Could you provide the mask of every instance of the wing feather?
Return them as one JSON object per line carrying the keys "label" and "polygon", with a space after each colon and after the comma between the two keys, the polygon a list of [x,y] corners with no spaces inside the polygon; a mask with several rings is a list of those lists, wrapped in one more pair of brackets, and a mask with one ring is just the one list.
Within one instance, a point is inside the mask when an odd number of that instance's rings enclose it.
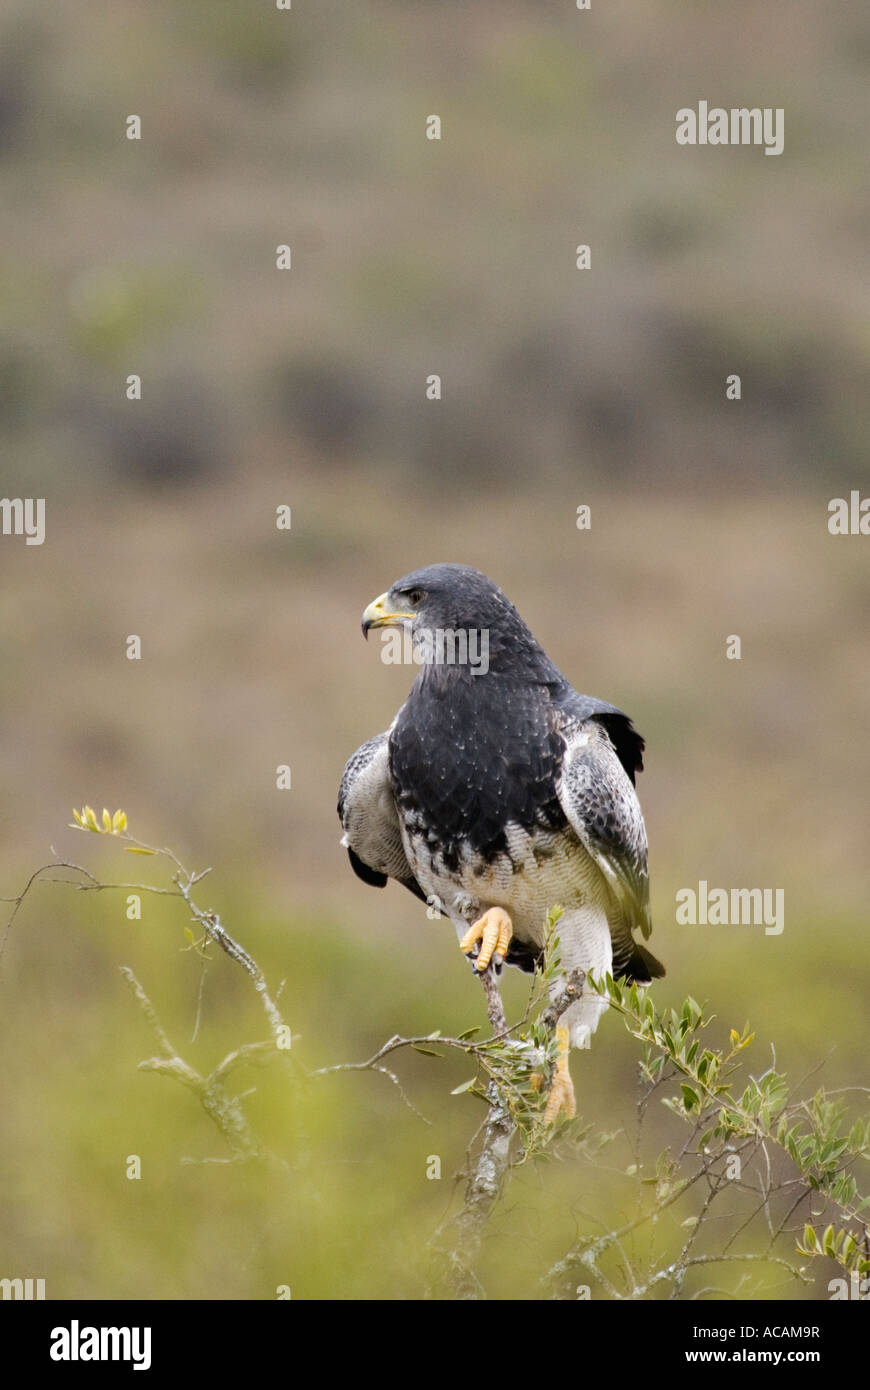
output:
{"label": "wing feather", "polygon": [[632,939],[631,932],[636,926],[646,939],[652,930],[649,897],[647,838],[643,818],[632,780],[603,720],[595,716],[567,722],[562,731],[565,747],[557,788],[560,804],[570,824],[606,879],[619,910],[611,922],[614,953],[614,973],[628,973],[639,979],[665,973],[662,965]]}
{"label": "wing feather", "polygon": [[354,872],[364,881],[374,886],[384,887],[389,877],[395,879],[422,900],[426,899],[410,867],[404,850],[389,769],[388,733],[384,732],[366,742],[350,758],[343,772],[339,791],[338,812],[344,832],[342,843],[347,849]]}

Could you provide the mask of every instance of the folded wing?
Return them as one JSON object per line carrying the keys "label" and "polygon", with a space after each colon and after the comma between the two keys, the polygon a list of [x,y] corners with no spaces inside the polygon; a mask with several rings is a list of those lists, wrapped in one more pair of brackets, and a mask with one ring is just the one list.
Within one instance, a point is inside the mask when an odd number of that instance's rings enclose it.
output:
{"label": "folded wing", "polygon": [[344,832],[342,842],[347,849],[354,872],[365,882],[373,886],[384,887],[389,877],[395,879],[422,900],[426,899],[409,866],[402,842],[397,811],[389,772],[388,733],[384,732],[364,743],[349,759],[342,776],[339,793],[338,812]]}
{"label": "folded wing", "polygon": [[[566,712],[561,730],[565,748],[556,792],[568,822],[593,859],[610,888],[614,911],[609,916],[613,948],[614,974],[642,981],[665,974],[663,966],[642,946],[633,941],[632,930],[637,927],[645,938],[651,933],[646,830],[632,780],[608,728],[618,711],[603,716],[576,717]],[[639,743],[643,746],[625,716],[621,716]]]}

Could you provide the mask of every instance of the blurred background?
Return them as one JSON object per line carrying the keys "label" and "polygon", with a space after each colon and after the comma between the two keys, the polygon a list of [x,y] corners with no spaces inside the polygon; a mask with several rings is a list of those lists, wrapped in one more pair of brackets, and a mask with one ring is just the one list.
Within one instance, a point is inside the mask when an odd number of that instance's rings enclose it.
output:
{"label": "blurred background", "polygon": [[[498,580],[571,682],[628,710],[649,743],[640,790],[650,841],[655,952],[668,964],[658,1001],[706,1000],[722,1029],[753,1022],[758,1062],[837,1087],[866,1083],[869,540],[828,534],[827,501],[870,488],[866,248],[870,14],[798,0],[752,5],[616,2],[582,14],[566,3],[295,3],[290,13],[230,0],[57,0],[50,8],[6,0],[0,12],[0,449],[3,497],[46,497],[45,545],[0,537],[0,895],[13,898],[53,848],[109,879],[162,881],[154,863],[68,829],[72,806],[124,807],[134,834],[214,872],[198,890],[278,983],[304,1068],[364,1059],[393,1032],[455,1032],[485,1019],[482,999],[452,934],[395,885],[376,893],[354,878],[340,846],[334,799],[345,758],[393,717],[411,678],[360,638],[361,609],[403,572],[440,559],[473,563]],[[154,1044],[117,971],[132,965],[181,1053],[204,1069],[265,1030],[240,971],[222,957],[203,976],[180,904],[145,898],[141,922],[126,920],[123,895],[44,885],[27,897],[0,958],[0,1276],[46,1278],[48,1297],[270,1298],[283,1283],[299,1298],[415,1298],[423,1291],[423,1253],[482,1112],[478,1101],[448,1093],[469,1074],[463,1062],[405,1054],[395,1065],[426,1126],[383,1076],[340,1075],[313,1081],[290,1101],[277,1078],[251,1075],[247,1111],[287,1169],[180,1165],[180,1157],[226,1157],[207,1118],[180,1086],[135,1069]],[[538,1278],[590,1222],[620,1215],[635,1188],[586,1164],[519,1171],[485,1245],[483,1278],[492,1297],[538,1297]],[[572,1064],[582,1117],[608,1131],[634,1133],[637,1049],[612,1017]],[[698,102],[785,108],[785,152],[676,146],[675,111]],[[699,883],[785,890],[785,931],[676,926],[675,892]],[[780,1272],[741,1290],[796,1297]],[[504,992],[516,1018],[527,986],[515,971]],[[649,1241],[677,1240],[684,1209]],[[728,374],[742,376],[743,400],[725,400]],[[592,246],[592,270],[574,268],[579,242]],[[142,1156],[142,1180],[125,1178],[126,1155]],[[426,400],[428,374],[442,376],[443,400]],[[292,791],[275,788],[277,765],[292,766]],[[142,637],[142,661],[126,660],[127,635]],[[424,138],[430,113],[444,122],[441,142]],[[292,531],[275,528],[277,506],[292,506]],[[142,376],[142,401],[125,398],[129,374]],[[280,243],[292,247],[292,271],[274,267]],[[131,113],[142,117],[142,141],[124,138]],[[441,1156],[443,1180],[425,1179],[430,1154]],[[592,507],[592,530],[577,531],[578,505]],[[742,660],[725,660],[729,635],[742,638]],[[675,1135],[653,1115],[659,1147]]]}

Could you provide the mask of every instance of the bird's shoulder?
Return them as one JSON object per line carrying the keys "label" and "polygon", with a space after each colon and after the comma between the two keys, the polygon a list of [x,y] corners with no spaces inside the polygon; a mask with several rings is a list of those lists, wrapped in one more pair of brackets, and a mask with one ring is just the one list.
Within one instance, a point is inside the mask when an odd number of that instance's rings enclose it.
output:
{"label": "bird's shoulder", "polygon": [[566,683],[566,687],[561,690],[553,700],[557,724],[564,736],[571,736],[582,726],[591,723],[604,729],[616,754],[633,786],[638,772],[643,771],[643,754],[645,747],[645,740],[635,728],[631,718],[621,709],[598,698],[579,693]]}

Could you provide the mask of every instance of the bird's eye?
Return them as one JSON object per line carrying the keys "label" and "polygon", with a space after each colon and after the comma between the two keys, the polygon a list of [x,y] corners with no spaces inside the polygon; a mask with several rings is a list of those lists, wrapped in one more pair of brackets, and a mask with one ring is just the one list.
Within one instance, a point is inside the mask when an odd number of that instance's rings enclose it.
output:
{"label": "bird's eye", "polygon": [[424,596],[423,591],[419,589],[413,589],[407,592],[408,601],[413,605],[418,605],[422,600]]}

